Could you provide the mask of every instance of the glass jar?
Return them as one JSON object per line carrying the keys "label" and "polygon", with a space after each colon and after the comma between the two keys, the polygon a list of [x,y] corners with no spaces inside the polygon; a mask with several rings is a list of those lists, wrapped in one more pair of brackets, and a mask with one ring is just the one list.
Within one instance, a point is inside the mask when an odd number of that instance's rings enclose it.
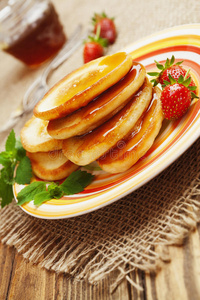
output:
{"label": "glass jar", "polygon": [[63,30],[63,27],[60,22],[58,16],[52,3],[46,0],[0,0],[0,46],[2,50],[10,54],[23,62],[27,65],[33,67],[37,66],[44,62],[57,53],[62,47],[66,40],[66,36]]}

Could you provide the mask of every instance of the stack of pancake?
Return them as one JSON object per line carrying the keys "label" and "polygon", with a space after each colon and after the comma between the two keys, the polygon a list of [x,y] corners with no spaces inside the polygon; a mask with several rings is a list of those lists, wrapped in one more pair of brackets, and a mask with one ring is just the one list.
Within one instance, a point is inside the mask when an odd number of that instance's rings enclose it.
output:
{"label": "stack of pancake", "polygon": [[31,160],[33,172],[41,179],[50,180],[58,180],[66,177],[80,166],[85,166],[96,160],[101,168],[107,172],[112,173],[124,172],[132,166],[149,150],[160,130],[163,118],[163,114],[161,109],[160,96],[161,91],[158,87],[153,88],[147,77],[145,68],[139,63],[133,62],[131,56],[123,52],[103,57],[86,64],[68,75],[55,85],[34,108],[34,116],[25,125],[21,132],[21,139],[23,147],[27,150],[27,155]]}

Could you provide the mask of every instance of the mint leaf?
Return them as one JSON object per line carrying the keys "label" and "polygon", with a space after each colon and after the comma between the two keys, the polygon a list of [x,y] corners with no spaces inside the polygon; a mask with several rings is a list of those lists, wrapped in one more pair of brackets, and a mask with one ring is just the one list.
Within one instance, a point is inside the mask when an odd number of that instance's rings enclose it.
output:
{"label": "mint leaf", "polygon": [[21,161],[22,158],[26,156],[26,151],[23,147],[21,143],[21,141],[22,140],[18,139],[17,138],[15,147],[16,149],[16,159],[19,161]]}
{"label": "mint leaf", "polygon": [[6,184],[2,178],[0,178],[0,190],[1,206],[2,208],[7,205],[11,203],[13,199],[13,194],[12,185]]}
{"label": "mint leaf", "polygon": [[73,173],[77,173],[75,174],[74,175],[74,179],[75,179],[80,183],[83,188],[83,189],[90,184],[94,177],[94,175],[91,175],[93,174],[86,172],[88,171],[83,171],[79,170]]}
{"label": "mint leaf", "polygon": [[9,135],[6,141],[5,148],[7,152],[13,152],[15,149],[16,139],[14,130],[12,130]]}
{"label": "mint leaf", "polygon": [[[1,188],[0,195],[1,205],[2,207],[11,202],[13,197],[12,186],[16,181],[19,184],[26,184],[30,182],[32,175],[32,170],[30,161],[28,157],[26,157],[26,152],[21,143],[20,139],[16,139],[14,130],[11,131],[7,138],[5,145],[5,151],[0,153],[0,164],[4,167],[0,171],[0,176],[1,184],[0,182]],[[16,176],[14,179],[14,171],[17,164],[19,165],[16,171]],[[27,200],[23,198],[22,201],[27,201]]]}
{"label": "mint leaf", "polygon": [[78,193],[84,190],[84,189],[92,180],[94,176],[94,175],[91,174],[85,171],[78,170],[70,174],[68,178],[60,185],[60,187],[64,193],[64,194],[69,195],[73,194]]}
{"label": "mint leaf", "polygon": [[72,195],[80,192],[83,191],[84,188],[77,182],[72,181],[70,180],[66,180],[69,178],[67,178],[64,183],[63,183],[61,188],[65,195]]}
{"label": "mint leaf", "polygon": [[58,183],[52,182],[46,189],[47,182],[40,181],[38,182],[33,182],[29,185],[24,188],[19,192],[17,197],[18,201],[18,205],[21,205],[25,203],[29,202],[33,200],[35,205],[39,206],[40,205],[44,202],[48,200],[55,199],[60,199],[63,195],[64,194],[69,195],[81,192],[92,180],[94,176],[91,174],[85,171],[78,170],[78,171],[71,173],[71,175],[60,185],[56,184]]}
{"label": "mint leaf", "polygon": [[10,158],[10,154],[9,154],[5,151],[4,151],[0,153],[0,164],[4,166],[5,167],[10,166],[12,162],[11,162]]}
{"label": "mint leaf", "polygon": [[62,191],[61,187],[57,185],[57,184],[53,182],[54,183],[51,183],[48,187],[48,191],[51,197],[55,199],[59,199],[63,196],[64,192]]}
{"label": "mint leaf", "polygon": [[48,191],[45,191],[41,192],[35,195],[34,198],[34,205],[38,206],[42,204],[42,203],[52,199],[52,198],[49,192]]}
{"label": "mint leaf", "polygon": [[20,162],[17,168],[16,173],[15,181],[19,184],[29,184],[32,176],[32,171],[30,159],[26,156],[20,161]]}
{"label": "mint leaf", "polygon": [[95,162],[93,162],[89,164],[84,166],[84,169],[91,171],[98,171],[102,170],[100,166]]}
{"label": "mint leaf", "polygon": [[41,181],[39,182],[35,181],[37,182],[33,182],[24,188],[19,192],[17,196],[18,204],[19,205],[21,205],[28,202],[32,201],[34,199],[35,195],[41,192],[46,191],[46,183]]}
{"label": "mint leaf", "polygon": [[8,166],[5,168],[1,169],[1,179],[2,179],[4,183],[11,185],[14,183],[13,174],[13,168],[10,164],[10,166]]}

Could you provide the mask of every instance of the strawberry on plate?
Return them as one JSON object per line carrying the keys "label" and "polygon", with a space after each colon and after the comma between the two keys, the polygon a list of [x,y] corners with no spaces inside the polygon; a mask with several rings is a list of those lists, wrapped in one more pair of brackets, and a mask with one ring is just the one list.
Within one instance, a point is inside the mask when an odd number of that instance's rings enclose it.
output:
{"label": "strawberry on plate", "polygon": [[97,31],[98,26],[100,26],[100,37],[107,39],[109,44],[113,44],[115,42],[117,34],[115,25],[114,20],[113,18],[110,18],[104,13],[100,14],[95,14],[92,20],[94,27],[94,33],[98,32]]}
{"label": "strawberry on plate", "polygon": [[104,47],[107,47],[107,40],[100,37],[100,28],[99,26],[95,36],[94,37],[90,36],[88,38],[84,45],[83,56],[84,63],[86,63],[100,57],[104,55]]}
{"label": "strawberry on plate", "polygon": [[[147,73],[151,76],[155,76],[156,77],[152,80],[152,84],[157,85],[159,82],[164,88],[166,84],[164,83],[167,81],[169,81],[169,75],[171,75],[178,83],[178,80],[181,75],[184,77],[188,78],[190,77],[189,72],[190,71],[186,71],[181,65],[183,61],[182,61],[175,63],[175,58],[173,54],[171,58],[172,59],[167,59],[164,65],[160,64],[159,62],[155,61],[157,68],[161,71],[159,72],[151,72]],[[194,81],[191,79],[189,86],[193,86],[194,87],[195,85]],[[196,90],[194,88],[194,93],[196,94]],[[187,73],[187,77],[186,75]]]}
{"label": "strawberry on plate", "polygon": [[161,94],[161,102],[162,108],[165,118],[169,120],[173,119],[177,119],[183,116],[190,106],[193,98],[198,98],[194,92],[196,88],[195,86],[190,86],[191,82],[191,77],[187,77],[187,72],[184,78],[181,74],[178,79],[179,80],[175,80],[169,73],[168,77],[170,81],[171,82],[167,81],[164,80],[164,85],[165,85]]}

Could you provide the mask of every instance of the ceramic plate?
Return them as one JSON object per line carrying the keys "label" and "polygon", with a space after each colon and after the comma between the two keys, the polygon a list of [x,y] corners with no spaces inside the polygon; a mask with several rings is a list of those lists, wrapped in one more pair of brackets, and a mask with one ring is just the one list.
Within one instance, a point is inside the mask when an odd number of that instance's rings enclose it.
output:
{"label": "ceramic plate", "polygon": [[[184,117],[177,121],[171,122],[164,121],[162,129],[153,146],[144,157],[137,162],[131,169],[121,174],[112,175],[102,172],[95,176],[95,180],[82,193],[71,196],[66,196],[61,199],[49,201],[37,208],[34,206],[33,201],[20,207],[27,213],[38,218],[53,219],[68,218],[88,213],[103,207],[121,198],[142,186],[162,171],[174,161],[199,137],[200,119],[200,101],[197,101],[189,110]],[[199,92],[200,72],[200,24],[192,24],[173,28],[157,33],[127,47],[125,51],[130,52],[134,60],[138,61],[145,65],[147,72],[155,68],[154,60],[163,62],[174,54],[178,62],[184,60],[184,67],[191,70]],[[15,184],[14,189],[15,198],[19,191],[23,186]]]}

